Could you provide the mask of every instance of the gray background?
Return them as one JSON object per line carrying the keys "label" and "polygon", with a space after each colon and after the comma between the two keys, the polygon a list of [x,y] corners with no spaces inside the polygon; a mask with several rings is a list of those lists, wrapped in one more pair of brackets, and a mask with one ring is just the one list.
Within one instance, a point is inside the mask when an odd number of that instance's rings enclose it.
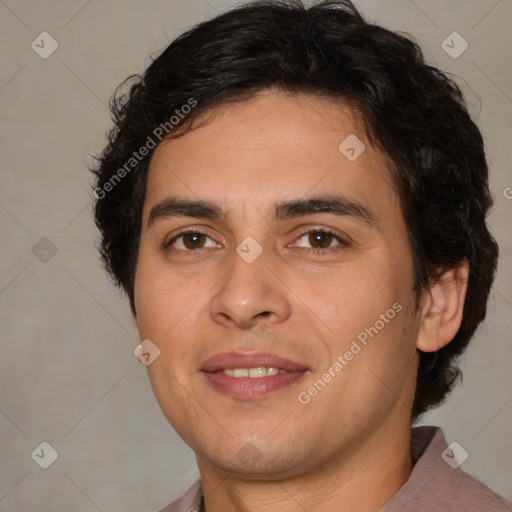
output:
{"label": "gray background", "polygon": [[[126,300],[105,278],[96,253],[97,236],[91,217],[90,156],[102,148],[109,123],[108,99],[118,82],[147,65],[153,52],[161,49],[182,31],[236,3],[211,0],[155,0],[144,2],[114,0],[28,1],[0,0],[1,67],[0,96],[2,118],[1,145],[0,231],[1,236],[0,293],[1,354],[0,363],[0,511],[151,511],[181,494],[197,476],[194,456],[168,425],[154,400],[144,368],[133,356],[134,343]],[[355,0],[364,15],[388,27],[410,33],[418,39],[431,62],[457,76],[486,139],[496,203],[489,222],[501,247],[501,262],[485,325],[474,339],[463,364],[466,378],[444,406],[427,416],[423,422],[443,426],[449,442],[458,441],[470,455],[461,467],[512,500],[512,386],[511,375],[512,345],[510,341],[512,306],[511,232],[512,206],[511,145],[512,95],[511,36],[512,4],[511,0],[386,0]],[[60,455],[48,469],[41,469],[30,455],[43,440],[49,442]],[[458,31],[470,45],[456,60],[443,51],[441,42],[453,31]],[[50,33],[60,46],[47,60],[40,57],[30,46],[44,30]],[[50,244],[40,238],[47,237],[58,250],[53,256]]]}

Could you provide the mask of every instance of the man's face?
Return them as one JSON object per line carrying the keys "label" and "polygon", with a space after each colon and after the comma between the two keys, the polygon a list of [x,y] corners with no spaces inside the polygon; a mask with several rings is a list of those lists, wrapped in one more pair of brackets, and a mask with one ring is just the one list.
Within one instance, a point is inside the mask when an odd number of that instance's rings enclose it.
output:
{"label": "man's face", "polygon": [[[200,468],[207,466],[248,474],[297,475],[340,458],[377,448],[379,441],[408,426],[414,392],[417,362],[415,345],[420,323],[415,311],[412,259],[399,202],[384,155],[370,145],[350,110],[316,97],[301,95],[293,97],[267,90],[250,101],[223,107],[185,136],[159,144],[150,163],[135,284],[135,322],[140,340],[150,339],[162,353],[147,369],[157,400],[170,423],[196,453]],[[208,202],[194,208],[176,207],[176,202]],[[274,366],[277,370],[248,369]],[[367,147],[358,146],[353,134]]]}

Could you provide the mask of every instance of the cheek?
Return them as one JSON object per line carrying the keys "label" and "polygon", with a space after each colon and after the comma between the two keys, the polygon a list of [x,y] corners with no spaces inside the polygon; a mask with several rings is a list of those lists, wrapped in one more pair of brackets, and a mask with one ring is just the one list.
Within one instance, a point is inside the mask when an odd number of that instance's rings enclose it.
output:
{"label": "cheek", "polygon": [[[333,433],[345,429],[349,432],[359,429],[362,425],[382,422],[392,409],[396,407],[402,410],[402,404],[409,404],[413,398],[417,360],[414,341],[415,327],[406,316],[405,307],[385,324],[378,323],[379,317],[367,322],[359,320],[359,326],[351,325],[352,332],[334,339],[331,345],[331,370],[335,375],[332,379],[310,404],[320,418],[327,410]],[[317,387],[318,374],[308,385],[313,387]],[[385,315],[386,310],[375,309]],[[339,366],[333,365],[337,361]]]}
{"label": "cheek", "polygon": [[185,279],[167,272],[158,272],[154,269],[142,272],[136,277],[136,297],[137,319],[143,339],[148,338],[159,347],[160,355],[147,369],[152,388],[162,410],[170,423],[178,430],[180,426],[175,424],[182,416],[186,416],[195,410],[193,403],[189,403],[191,397],[185,390],[191,375],[197,370],[194,366],[196,348],[192,342],[194,337],[202,331],[200,325],[205,322],[205,292],[210,288],[198,279]]}
{"label": "cheek", "polygon": [[297,289],[297,294],[305,298],[306,303],[336,334],[353,336],[366,327],[373,325],[379,318],[380,314],[385,313],[402,295],[400,289],[389,270],[382,265],[370,264],[366,261],[364,265],[354,262],[325,277],[320,281],[306,280]]}
{"label": "cheek", "polygon": [[135,304],[139,326],[146,337],[152,337],[166,343],[168,338],[172,335],[173,331],[179,330],[182,324],[189,322],[197,314],[197,310],[204,306],[202,300],[208,288],[207,284],[199,278],[188,278],[154,265],[137,273],[135,283]]}
{"label": "cheek", "polygon": [[204,410],[198,406],[198,401],[193,394],[187,391],[187,381],[179,371],[180,366],[173,368],[167,359],[164,355],[147,368],[150,382],[153,392],[161,410],[168,421],[176,431],[181,438],[188,444],[192,441],[190,425],[204,423]]}
{"label": "cheek", "polygon": [[204,321],[204,312],[203,308],[205,291],[209,289],[207,284],[196,278],[188,279],[160,268],[149,266],[138,272],[135,282],[135,302],[137,313],[137,320],[143,339],[148,338],[160,348],[160,355],[147,369],[150,382],[156,398],[166,418],[187,443],[188,429],[187,423],[194,421],[198,411],[191,394],[187,392],[187,385],[191,372],[195,371],[190,357],[194,348],[190,343],[192,334],[197,334],[197,327],[200,321]]}
{"label": "cheek", "polygon": [[[335,380],[343,391],[342,395],[357,397],[366,396],[377,402],[386,390],[380,379],[389,380],[390,386],[400,388],[415,359],[415,342],[419,326],[414,314],[414,295],[412,291],[412,278],[403,272],[399,273],[396,265],[382,258],[379,266],[377,262],[364,268],[345,269],[323,281],[322,289],[307,288],[307,283],[303,283],[302,292],[307,299],[308,309],[315,312],[316,322],[320,320],[330,328],[325,340],[329,351],[331,365],[339,357],[344,358],[343,367]],[[334,402],[338,399],[340,390],[334,391],[337,385],[332,386]]]}

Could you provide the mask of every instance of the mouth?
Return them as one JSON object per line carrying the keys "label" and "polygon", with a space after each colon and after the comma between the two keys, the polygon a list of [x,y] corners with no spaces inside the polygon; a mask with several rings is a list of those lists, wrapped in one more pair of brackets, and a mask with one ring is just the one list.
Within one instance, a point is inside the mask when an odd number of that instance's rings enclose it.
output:
{"label": "mouth", "polygon": [[247,377],[252,378],[259,378],[285,373],[289,373],[289,371],[281,368],[269,367],[261,367],[247,368],[227,368],[222,370],[222,373],[230,377],[241,378]]}
{"label": "mouth", "polygon": [[248,400],[261,398],[272,392],[286,388],[305,376],[309,369],[305,365],[273,355],[264,353],[254,354],[225,353],[214,356],[203,363],[201,371],[208,383],[217,391],[234,398]]}

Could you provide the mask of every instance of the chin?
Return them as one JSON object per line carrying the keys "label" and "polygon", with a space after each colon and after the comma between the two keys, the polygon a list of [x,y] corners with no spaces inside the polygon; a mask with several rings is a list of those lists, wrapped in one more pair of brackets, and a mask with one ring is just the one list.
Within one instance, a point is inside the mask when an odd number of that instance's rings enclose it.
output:
{"label": "chin", "polygon": [[245,438],[235,442],[233,437],[225,440],[229,445],[216,444],[214,450],[195,449],[198,459],[203,459],[207,464],[223,471],[246,477],[250,479],[263,480],[272,479],[278,475],[282,478],[296,476],[304,472],[307,463],[311,464],[312,457],[303,446],[288,442],[285,446],[282,440],[275,440],[276,444],[269,443],[268,438],[259,439],[254,439],[250,441]]}

